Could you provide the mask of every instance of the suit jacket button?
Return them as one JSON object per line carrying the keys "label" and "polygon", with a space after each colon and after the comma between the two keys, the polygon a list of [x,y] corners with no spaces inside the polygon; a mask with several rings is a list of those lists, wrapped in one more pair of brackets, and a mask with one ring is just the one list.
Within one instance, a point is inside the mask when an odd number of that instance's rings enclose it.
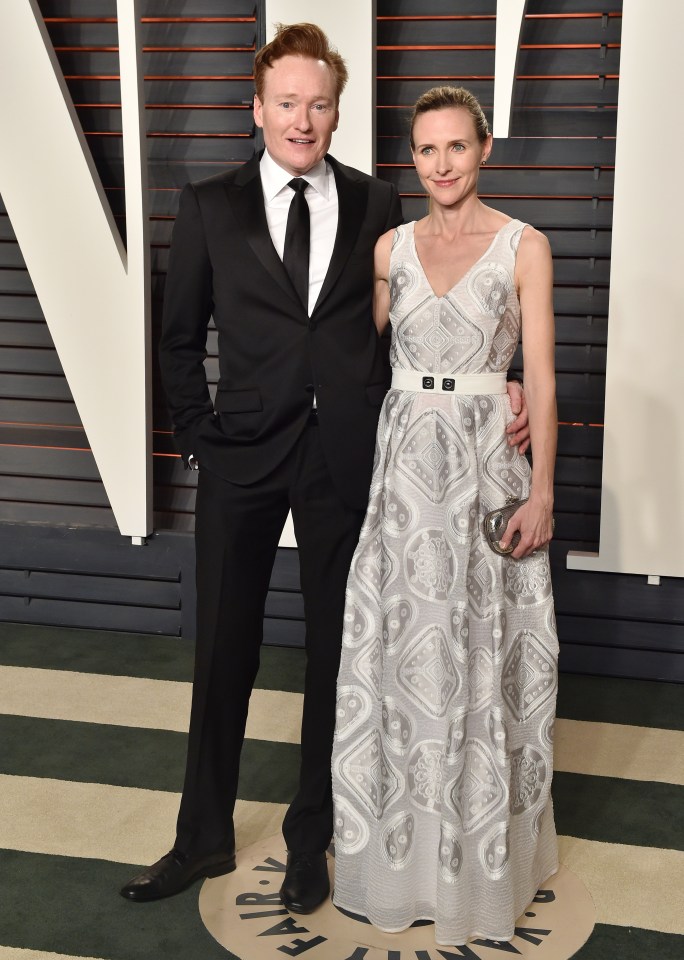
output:
{"label": "suit jacket button", "polygon": [[316,330],[317,326],[317,321],[313,320],[310,320],[309,325],[309,330],[313,332],[314,331]]}
{"label": "suit jacket button", "polygon": [[305,385],[304,389],[307,393],[311,393],[311,395],[314,391],[314,387],[312,383]]}

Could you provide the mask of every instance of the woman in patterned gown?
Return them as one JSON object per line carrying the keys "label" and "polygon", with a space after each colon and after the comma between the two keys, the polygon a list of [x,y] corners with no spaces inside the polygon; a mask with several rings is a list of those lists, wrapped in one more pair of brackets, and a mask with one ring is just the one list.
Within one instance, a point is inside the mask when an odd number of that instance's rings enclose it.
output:
{"label": "woman in patterned gown", "polygon": [[[470,937],[510,941],[517,920],[558,864],[550,790],[558,650],[549,567],[556,432],[551,256],[547,239],[533,228],[484,205],[477,197],[478,172],[491,152],[492,139],[478,101],[462,88],[443,87],[430,90],[415,104],[410,141],[416,169],[431,202],[429,215],[381,237],[376,248],[376,322],[380,332],[391,321],[393,382],[380,415],[375,463],[366,518],[348,580],[333,759],[336,867],[334,903],[388,931],[401,931],[420,918],[434,920],[436,943],[462,946]],[[512,415],[504,382],[521,330],[534,468],[505,438]],[[511,555],[501,557],[488,546],[481,521],[488,511],[529,496],[508,524],[507,544],[517,529],[522,539]]]}

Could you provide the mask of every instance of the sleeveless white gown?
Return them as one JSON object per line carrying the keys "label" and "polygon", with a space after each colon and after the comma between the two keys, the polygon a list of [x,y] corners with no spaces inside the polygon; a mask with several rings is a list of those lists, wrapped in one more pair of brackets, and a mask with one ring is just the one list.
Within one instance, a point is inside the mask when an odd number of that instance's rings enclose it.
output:
{"label": "sleeveless white gown", "polygon": [[[512,417],[507,395],[463,396],[391,389],[381,411],[368,511],[348,580],[332,769],[335,804],[335,903],[388,931],[400,931],[419,919],[434,919],[436,943],[457,946],[474,937],[506,941],[540,885],[558,869],[557,849],[550,793],[558,647],[547,549],[519,561],[495,555],[482,537],[483,514],[528,493],[530,472],[526,459],[506,443],[505,428]],[[496,235],[489,248],[444,297],[435,297],[417,256],[412,223],[397,228],[390,257],[392,368],[441,375],[506,371],[520,334],[520,307],[514,283],[515,259],[524,224],[512,219]]]}

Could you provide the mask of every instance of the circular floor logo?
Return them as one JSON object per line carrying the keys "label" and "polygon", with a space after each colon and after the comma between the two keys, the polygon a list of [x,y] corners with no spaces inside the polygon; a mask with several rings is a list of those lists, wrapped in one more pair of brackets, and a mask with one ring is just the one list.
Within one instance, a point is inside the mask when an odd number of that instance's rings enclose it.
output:
{"label": "circular floor logo", "polygon": [[[436,946],[432,924],[413,927],[400,934],[386,934],[365,923],[339,912],[329,900],[310,916],[291,915],[282,904],[279,893],[285,870],[286,853],[282,836],[273,836],[239,852],[237,869],[234,873],[205,882],[200,893],[200,914],[205,925],[214,938],[229,951],[243,960],[283,960],[287,957],[304,957],[308,960],[468,960],[503,960],[504,956],[533,960],[568,960],[589,937],[595,922],[595,909],[587,889],[576,876],[564,867],[545,885],[518,923],[514,939],[509,943],[473,939],[461,947]],[[334,861],[329,858],[332,887]]]}

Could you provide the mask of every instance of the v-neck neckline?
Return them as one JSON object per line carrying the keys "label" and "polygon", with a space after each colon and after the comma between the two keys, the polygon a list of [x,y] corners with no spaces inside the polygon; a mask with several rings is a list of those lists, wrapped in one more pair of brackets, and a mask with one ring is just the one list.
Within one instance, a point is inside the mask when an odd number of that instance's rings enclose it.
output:
{"label": "v-neck neckline", "polygon": [[462,275],[443,295],[439,296],[435,293],[434,289],[428,277],[418,253],[415,235],[415,229],[416,221],[412,221],[411,241],[415,258],[431,293],[438,300],[443,300],[457,288],[489,253],[503,231],[515,221],[513,217],[504,224],[498,230],[485,250],[471,265]]}

